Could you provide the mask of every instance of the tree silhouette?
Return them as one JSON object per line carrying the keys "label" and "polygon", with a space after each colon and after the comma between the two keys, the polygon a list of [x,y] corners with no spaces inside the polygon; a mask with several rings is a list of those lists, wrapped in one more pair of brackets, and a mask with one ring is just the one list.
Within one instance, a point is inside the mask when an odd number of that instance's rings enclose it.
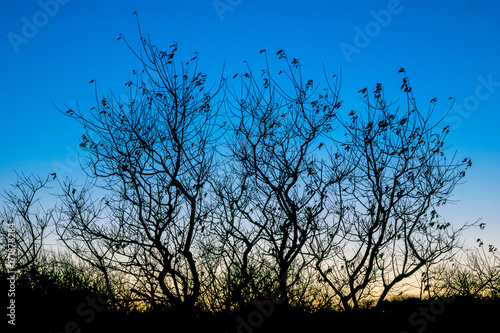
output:
{"label": "tree silhouette", "polygon": [[326,238],[318,240],[316,267],[324,280],[340,298],[343,309],[359,308],[359,301],[368,296],[377,298],[379,305],[397,284],[414,274],[427,264],[431,263],[449,253],[458,245],[458,237],[468,225],[455,229],[438,215],[437,210],[439,206],[446,204],[454,188],[465,175],[465,170],[471,166],[470,159],[457,160],[455,156],[446,158],[444,142],[449,131],[448,127],[438,128],[440,120],[433,122],[431,117],[437,101],[432,99],[429,111],[426,115],[419,111],[406,72],[402,68],[403,82],[401,87],[406,97],[406,104],[403,111],[386,101],[381,83],[377,84],[371,96],[366,87],[359,91],[366,105],[366,110],[362,112],[352,110],[349,114],[349,121],[340,120],[347,139],[339,144],[343,147],[342,157],[352,165],[352,172],[340,182],[336,191],[331,193],[334,198],[332,205],[338,230],[339,242],[330,243]]}
{"label": "tree silhouette", "polygon": [[48,183],[55,177],[55,174],[44,178],[39,176],[31,175],[17,174],[17,178],[16,183],[12,185],[13,189],[9,190],[4,189],[3,196],[5,200],[5,204],[0,214],[1,225],[0,232],[0,250],[1,248],[0,260],[2,272],[23,270],[33,264],[43,251],[44,241],[48,234],[47,230],[53,219],[53,209],[44,209],[43,205],[39,203],[40,197],[40,192],[48,187]]}
{"label": "tree silhouette", "polygon": [[94,232],[101,221],[106,217],[101,215],[105,209],[103,201],[92,198],[92,191],[93,183],[87,183],[82,186],[77,186],[74,181],[65,180],[60,184],[63,192],[60,196],[60,204],[58,208],[59,214],[55,224],[55,230],[60,240],[69,251],[75,256],[95,268],[101,273],[105,283],[107,291],[110,295],[114,295],[114,290],[112,272],[117,266],[115,263],[117,259],[115,255],[117,249],[98,234]]}
{"label": "tree silhouette", "polygon": [[196,237],[204,225],[207,214],[205,209],[206,187],[208,178],[213,169],[216,125],[213,98],[223,85],[222,78],[218,89],[213,93],[205,88],[206,76],[197,71],[197,58],[177,68],[173,60],[178,47],[174,43],[168,51],[161,51],[141,34],[142,50],[136,54],[143,67],[141,74],[134,70],[135,82],[129,81],[125,84],[131,89],[127,100],[122,100],[111,93],[108,97],[98,98],[97,105],[87,113],[80,110],[70,110],[65,113],[81,123],[86,130],[80,145],[87,154],[87,162],[84,167],[89,176],[95,178],[98,185],[107,191],[104,200],[106,222],[80,219],[73,215],[68,216],[68,223],[85,235],[88,240],[98,239],[112,249],[118,265],[135,279],[136,287],[134,291],[154,306],[158,302],[177,307],[193,307],[199,298],[202,283],[195,253]]}
{"label": "tree silhouette", "polygon": [[[189,309],[199,306],[211,311],[240,309],[278,290],[286,305],[313,304],[312,296],[331,306],[334,297],[342,309],[356,309],[370,297],[380,304],[396,289],[417,273],[453,255],[462,231],[476,223],[455,228],[439,216],[437,209],[449,201],[450,195],[471,165],[471,160],[447,156],[445,143],[449,127],[439,128],[441,120],[432,117],[438,99],[432,98],[428,113],[420,113],[404,68],[400,70],[405,104],[402,109],[387,101],[381,83],[370,94],[366,88],[359,90],[366,107],[363,111],[342,111],[337,77],[333,85],[325,71],[325,85],[304,77],[301,62],[280,50],[275,54],[284,65],[279,71],[272,69],[264,49],[265,68],[255,73],[250,66],[228,80],[223,75],[212,88],[206,88],[207,77],[197,70],[198,56],[176,66],[177,43],[161,52],[139,29],[141,48],[137,53],[122,36],[143,67],[133,73],[135,79],[126,82],[129,92],[126,100],[111,93],[105,97],[96,97],[96,105],[85,113],[81,109],[62,111],[86,128],[80,144],[85,154],[84,169],[93,180],[80,188],[70,180],[63,181],[57,232],[67,247],[78,257],[99,270],[111,290],[114,275],[125,276],[136,301],[148,303],[152,307],[171,307]],[[98,199],[91,193],[93,189],[104,194]]]}
{"label": "tree silhouette", "polygon": [[[245,250],[250,251],[252,247],[258,248],[264,257],[270,258],[275,268],[275,278],[280,291],[288,297],[288,289],[296,283],[303,268],[308,265],[310,258],[303,253],[304,246],[309,238],[316,233],[325,215],[326,192],[333,183],[325,174],[325,167],[317,155],[333,128],[337,110],[340,106],[338,87],[327,85],[322,91],[312,80],[303,80],[300,63],[297,59],[289,60],[282,49],[276,55],[285,62],[285,68],[277,74],[287,79],[283,83],[272,74],[266,56],[266,66],[259,77],[255,75],[249,66],[247,72],[239,75],[241,87],[239,94],[233,89],[226,103],[230,125],[228,136],[228,170],[224,173],[231,176],[230,180],[218,186],[226,190],[217,192],[226,205],[239,212],[241,218],[250,226],[246,235],[240,225],[235,226],[231,219],[228,232],[245,243]],[[244,259],[242,269],[247,264]],[[243,273],[248,281],[248,274]]]}
{"label": "tree silhouette", "polygon": [[466,249],[462,252],[458,253],[454,260],[441,263],[433,268],[430,273],[432,284],[427,287],[435,294],[449,296],[454,295],[478,297],[493,297],[500,294],[500,257],[496,248],[490,244],[487,251],[481,244],[478,248],[472,249]]}

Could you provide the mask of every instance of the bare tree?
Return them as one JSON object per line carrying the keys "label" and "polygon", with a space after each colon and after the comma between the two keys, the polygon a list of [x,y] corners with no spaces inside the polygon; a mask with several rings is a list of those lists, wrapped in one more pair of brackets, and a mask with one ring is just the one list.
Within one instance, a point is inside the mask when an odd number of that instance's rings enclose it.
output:
{"label": "bare tree", "polygon": [[203,240],[210,243],[213,250],[215,244],[218,251],[217,255],[220,265],[219,269],[216,273],[221,281],[219,294],[225,295],[224,300],[224,310],[232,310],[244,306],[253,299],[268,297],[274,283],[273,277],[268,274],[272,271],[270,262],[262,252],[260,246],[263,239],[264,229],[249,223],[244,212],[253,208],[251,190],[244,186],[240,186],[241,177],[232,164],[228,164],[223,175],[216,177],[212,180],[212,192],[214,205],[212,209],[212,224],[210,228],[211,237]]}
{"label": "bare tree", "polygon": [[[320,220],[325,212],[324,206],[328,187],[332,185],[325,175],[323,165],[317,156],[324,145],[322,141],[333,128],[336,110],[341,106],[338,96],[338,86],[327,85],[322,91],[312,80],[303,80],[300,63],[297,59],[289,60],[282,49],[276,55],[285,62],[285,68],[276,75],[271,74],[266,56],[266,66],[261,76],[257,75],[248,67],[248,71],[240,75],[241,89],[229,91],[233,99],[228,101],[228,114],[231,125],[228,142],[229,162],[232,166],[233,181],[238,189],[228,202],[238,210],[249,229],[251,235],[261,235],[256,247],[274,262],[277,286],[284,295],[297,280],[299,273],[308,263],[302,252],[307,241],[316,231]],[[240,226],[230,229],[231,234],[251,243],[252,239],[239,232]],[[285,82],[279,82],[278,76],[286,77]]]}
{"label": "bare tree", "polygon": [[[406,280],[424,268],[450,257],[459,244],[459,235],[469,224],[456,228],[439,216],[437,209],[445,204],[471,164],[472,160],[446,156],[444,143],[450,128],[438,128],[440,120],[433,120],[436,98],[426,114],[419,111],[404,69],[402,89],[406,98],[404,112],[385,100],[382,84],[377,84],[371,96],[366,88],[359,90],[367,107],[365,112],[350,111],[348,120],[340,116],[339,83],[331,85],[328,76],[324,86],[302,77],[301,63],[281,50],[276,54],[285,64],[285,69],[272,74],[267,57],[265,69],[256,74],[249,66],[246,72],[234,75],[233,80],[239,79],[240,87],[227,89],[219,102],[214,99],[225,86],[224,78],[210,89],[205,88],[206,76],[197,71],[197,56],[179,67],[173,64],[178,45],[173,44],[169,51],[161,51],[140,33],[142,45],[140,53],[131,49],[141,62],[142,71],[134,71],[135,80],[126,83],[130,90],[126,101],[113,94],[97,99],[97,105],[88,112],[70,109],[64,112],[82,124],[86,130],[80,145],[86,153],[84,168],[103,194],[99,201],[91,198],[91,185],[78,189],[71,181],[63,184],[62,218],[56,227],[65,244],[78,256],[98,268],[110,286],[110,271],[127,274],[134,297],[126,297],[157,306],[192,307],[201,303],[208,309],[232,310],[244,306],[254,298],[267,297],[271,290],[278,287],[287,304],[315,304],[310,295],[323,294],[321,304],[331,304],[334,295],[343,309],[358,308],[367,297],[375,298],[379,304]],[[342,139],[333,132],[337,122],[345,133]],[[220,124],[219,108],[225,106],[224,123]]]}
{"label": "bare tree", "polygon": [[21,270],[33,264],[40,255],[43,250],[44,240],[49,234],[47,230],[53,218],[53,209],[44,209],[40,202],[40,191],[47,188],[47,184],[55,177],[55,174],[44,178],[39,176],[31,175],[17,174],[17,179],[11,190],[4,189],[3,197],[5,198],[5,204],[0,214],[1,223],[0,234],[0,259],[2,272]]}
{"label": "bare tree", "polygon": [[55,230],[60,240],[71,253],[100,272],[104,280],[107,292],[113,295],[114,291],[114,287],[112,280],[113,261],[116,261],[115,254],[116,248],[94,231],[99,230],[99,226],[107,216],[102,216],[106,211],[103,200],[98,200],[93,197],[91,190],[95,184],[88,182],[81,186],[77,186],[74,181],[65,180],[60,184],[63,192],[59,197],[61,201],[59,208],[59,215],[55,225]]}
{"label": "bare tree", "polygon": [[454,155],[449,159],[444,153],[446,149],[444,143],[449,130],[448,126],[438,129],[440,119],[433,123],[432,116],[436,103],[435,98],[430,101],[431,105],[426,115],[419,111],[404,69],[399,72],[404,74],[402,88],[406,97],[406,104],[403,111],[386,101],[381,83],[377,84],[372,96],[365,88],[359,91],[366,106],[365,112],[350,111],[350,121],[340,120],[347,139],[341,143],[347,160],[354,166],[351,173],[340,182],[337,191],[332,192],[332,206],[339,229],[340,246],[324,246],[322,251],[318,251],[317,268],[322,277],[338,296],[344,309],[359,308],[360,300],[366,297],[376,297],[379,305],[395,286],[418,271],[427,264],[435,261],[449,253],[459,245],[458,237],[469,224],[456,229],[437,214],[438,207],[447,203],[454,188],[465,175],[465,170],[472,165],[470,159],[457,160]]}
{"label": "bare tree", "polygon": [[[170,51],[161,51],[140,33],[142,51],[136,54],[142,65],[142,72],[133,71],[137,79],[126,83],[130,90],[128,100],[122,100],[113,94],[97,100],[97,105],[87,113],[79,109],[66,111],[67,115],[80,122],[86,130],[80,145],[87,154],[86,171],[106,193],[103,199],[106,212],[106,223],[99,223],[68,221],[79,228],[89,242],[98,239],[114,249],[117,264],[142,283],[149,281],[151,289],[146,287],[136,291],[154,304],[158,300],[177,307],[193,307],[200,296],[201,279],[195,252],[196,236],[203,227],[207,213],[204,206],[207,180],[213,169],[214,148],[217,137],[216,115],[213,98],[223,85],[222,79],[214,92],[205,88],[206,76],[197,71],[197,56],[179,67],[174,62],[177,45],[171,45]],[[153,286],[159,286],[160,293]]]}
{"label": "bare tree", "polygon": [[500,294],[500,257],[497,250],[493,245],[489,245],[487,251],[480,240],[479,247],[472,249],[466,249],[457,255],[454,260],[442,263],[431,270],[430,275],[432,283],[429,287],[435,295],[444,296],[449,296],[453,295],[479,297],[494,296]]}

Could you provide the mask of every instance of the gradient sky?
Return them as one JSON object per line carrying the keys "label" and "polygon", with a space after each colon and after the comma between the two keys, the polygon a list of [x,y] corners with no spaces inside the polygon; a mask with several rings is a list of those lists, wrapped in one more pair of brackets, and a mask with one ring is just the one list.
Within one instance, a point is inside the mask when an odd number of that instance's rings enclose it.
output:
{"label": "gradient sky", "polygon": [[258,50],[266,48],[271,56],[280,49],[285,49],[288,56],[300,59],[306,76],[322,80],[322,63],[330,74],[342,72],[342,97],[345,111],[360,105],[356,91],[366,86],[371,89],[380,81],[386,89],[386,97],[394,100],[402,96],[399,89],[401,80],[396,71],[405,66],[421,111],[425,111],[431,98],[438,97],[437,113],[442,116],[450,105],[449,96],[456,97],[456,105],[444,123],[452,128],[448,142],[460,157],[472,157],[473,168],[468,172],[465,183],[456,189],[454,198],[460,202],[441,210],[443,216],[456,225],[482,217],[487,226],[484,231],[468,233],[468,241],[473,244],[477,237],[500,248],[499,172],[500,158],[500,136],[497,131],[500,124],[500,2],[480,0],[329,1],[325,0],[122,0],[118,1],[72,0],[0,0],[0,88],[2,99],[0,131],[0,187],[6,187],[15,180],[15,171],[44,174],[57,171],[59,176],[81,177],[76,159],[81,128],[72,120],[61,115],[53,105],[76,107],[76,100],[84,110],[94,105],[94,89],[89,80],[96,80],[99,93],[125,92],[124,83],[140,65],[118,36],[122,34],[134,45],[138,45],[137,27],[133,11],[138,12],[142,28],[161,49],[167,49],[174,40],[179,44],[179,59],[188,60],[197,50],[200,59],[199,68],[215,81],[225,61],[227,76],[245,70],[243,61],[247,60],[254,69],[259,70],[264,62]]}

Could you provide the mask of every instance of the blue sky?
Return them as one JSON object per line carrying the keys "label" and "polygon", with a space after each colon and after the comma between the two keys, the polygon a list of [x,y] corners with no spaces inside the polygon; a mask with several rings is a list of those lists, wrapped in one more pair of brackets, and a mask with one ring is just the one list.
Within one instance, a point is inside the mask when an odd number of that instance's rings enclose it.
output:
{"label": "blue sky", "polygon": [[437,114],[441,115],[450,107],[448,96],[456,97],[456,106],[444,122],[453,128],[448,141],[461,157],[472,157],[473,166],[466,178],[467,183],[456,188],[454,199],[461,200],[458,204],[442,210],[444,217],[457,224],[482,217],[487,226],[485,231],[469,235],[472,241],[478,237],[500,248],[500,212],[498,208],[500,181],[500,136],[497,131],[500,121],[500,27],[498,20],[500,5],[497,1],[471,0],[332,1],[322,0],[137,0],[104,1],[84,0],[2,0],[0,15],[0,88],[2,99],[0,134],[0,186],[4,187],[13,182],[16,170],[44,174],[57,171],[60,176],[81,177],[77,163],[78,141],[82,131],[77,124],[59,113],[53,105],[75,107],[77,100],[84,110],[93,105],[94,91],[88,81],[95,79],[100,93],[125,91],[123,84],[140,65],[118,36],[122,34],[136,46],[138,41],[137,28],[133,12],[138,11],[142,28],[160,48],[166,49],[174,41],[178,42],[181,58],[188,60],[196,50],[199,54],[199,68],[215,81],[225,61],[227,76],[245,69],[243,61],[247,60],[253,68],[259,69],[264,61],[258,50],[267,49],[270,55],[283,48],[288,55],[300,59],[307,76],[321,79],[322,63],[332,75],[342,69],[342,97],[346,111],[360,105],[356,91],[366,86],[371,88],[379,81],[385,86],[387,97],[400,98],[400,78],[396,70],[405,67],[412,83],[417,100],[422,110],[426,109],[431,98],[438,97]]}

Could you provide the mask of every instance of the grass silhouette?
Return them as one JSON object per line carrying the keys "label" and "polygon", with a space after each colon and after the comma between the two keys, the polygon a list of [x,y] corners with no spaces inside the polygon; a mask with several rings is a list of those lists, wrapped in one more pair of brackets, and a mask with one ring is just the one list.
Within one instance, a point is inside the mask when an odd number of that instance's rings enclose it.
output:
{"label": "grass silhouette", "polygon": [[[486,330],[495,323],[500,309],[500,297],[481,298],[467,297],[459,297],[449,298],[444,301],[434,299],[402,298],[385,302],[382,306],[375,308],[368,308],[343,312],[331,310],[323,310],[312,312],[306,309],[289,306],[285,307],[275,306],[274,311],[251,304],[244,308],[228,313],[211,313],[195,308],[180,310],[167,309],[133,310],[108,306],[97,307],[100,303],[93,304],[92,299],[96,300],[100,288],[92,281],[84,281],[75,270],[40,269],[32,268],[21,273],[16,282],[16,330],[24,332],[35,329],[39,332],[192,332],[232,332],[239,333],[282,332],[468,332],[471,327],[475,330]],[[7,281],[4,273],[1,281]]]}

